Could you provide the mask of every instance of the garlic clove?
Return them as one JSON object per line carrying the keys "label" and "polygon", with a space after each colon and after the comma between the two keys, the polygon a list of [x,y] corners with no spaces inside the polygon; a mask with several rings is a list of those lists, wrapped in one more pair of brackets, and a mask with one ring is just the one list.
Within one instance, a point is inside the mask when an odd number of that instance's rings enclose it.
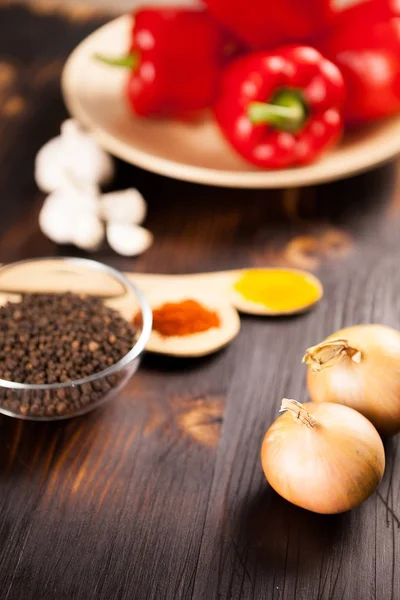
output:
{"label": "garlic clove", "polygon": [[63,121],[60,127],[61,134],[64,139],[72,136],[78,136],[84,134],[84,130],[75,119],[71,118]]}
{"label": "garlic clove", "polygon": [[100,208],[102,217],[105,221],[109,222],[125,224],[133,224],[140,225],[145,219],[147,211],[147,206],[143,197],[137,189],[132,188],[121,191],[113,192],[101,195]]}
{"label": "garlic clove", "polygon": [[65,174],[62,161],[61,136],[57,136],[45,144],[39,151],[36,156],[34,170],[34,175],[35,181],[39,189],[44,192],[50,193],[61,187],[65,182]]}
{"label": "garlic clove", "polygon": [[100,190],[97,184],[79,179],[70,173],[69,173],[65,180],[65,183],[58,193],[63,197],[66,203],[71,209],[77,212],[89,212],[95,215],[98,215],[100,210],[100,204],[99,200],[100,194]]}
{"label": "garlic clove", "polygon": [[57,244],[63,244],[70,243],[72,238],[76,217],[65,202],[64,197],[56,192],[46,198],[39,215],[39,226],[44,235]]}
{"label": "garlic clove", "polygon": [[124,256],[136,256],[146,251],[153,244],[153,236],[150,231],[142,227],[134,225],[125,225],[117,223],[109,223],[107,226],[107,239],[110,246],[117,253]]}
{"label": "garlic clove", "polygon": [[94,196],[100,199],[100,188],[97,183],[90,181],[83,180],[72,173],[68,171],[65,178],[65,185],[63,186],[63,190],[71,191],[78,194],[90,196]]}
{"label": "garlic clove", "polygon": [[104,151],[100,147],[92,137],[80,127],[78,123],[71,118],[61,125],[61,133],[64,168],[83,181],[94,182],[101,186],[107,185],[112,179],[114,175],[114,163],[110,156]]}
{"label": "garlic clove", "polygon": [[105,235],[104,225],[96,215],[88,213],[83,213],[79,214],[75,214],[75,221],[71,241],[75,245],[80,248],[89,251],[96,251],[101,245],[104,239]]}
{"label": "garlic clove", "polygon": [[114,175],[114,163],[110,156],[104,151],[99,146],[89,134],[83,131],[75,121],[71,119],[61,125],[61,135],[49,140],[39,151],[35,160],[35,180],[39,188],[43,191],[49,193],[65,186],[68,177],[72,176],[79,180],[105,186],[111,181]]}

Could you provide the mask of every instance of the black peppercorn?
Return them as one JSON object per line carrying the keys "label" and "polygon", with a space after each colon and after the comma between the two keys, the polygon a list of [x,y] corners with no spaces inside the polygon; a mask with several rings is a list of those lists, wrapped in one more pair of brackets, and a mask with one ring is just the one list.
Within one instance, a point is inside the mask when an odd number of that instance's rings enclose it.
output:
{"label": "black peppercorn", "polygon": [[[0,378],[26,384],[52,384],[72,382],[100,372],[118,362],[135,344],[136,329],[116,311],[106,306],[100,298],[68,293],[63,295],[37,294],[25,294],[19,304],[9,303],[0,307]],[[23,415],[48,416],[69,414],[97,401],[119,382],[120,376],[116,374],[105,379],[70,387],[35,391],[0,390],[0,406]]]}

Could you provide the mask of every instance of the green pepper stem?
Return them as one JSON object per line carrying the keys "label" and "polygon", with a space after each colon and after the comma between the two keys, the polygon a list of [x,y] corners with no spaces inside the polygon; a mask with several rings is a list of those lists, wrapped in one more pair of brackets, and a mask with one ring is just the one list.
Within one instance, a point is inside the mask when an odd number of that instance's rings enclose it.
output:
{"label": "green pepper stem", "polygon": [[139,63],[139,56],[138,52],[133,52],[125,56],[115,57],[106,56],[98,53],[94,54],[94,59],[104,63],[111,66],[122,67],[127,68],[133,70],[137,70]]}
{"label": "green pepper stem", "polygon": [[255,124],[269,123],[273,124],[275,117],[283,118],[292,122],[296,122],[301,119],[302,119],[304,112],[300,105],[289,107],[282,106],[260,102],[254,102],[250,104],[248,114],[251,121]]}
{"label": "green pepper stem", "polygon": [[305,121],[307,114],[306,107],[300,95],[297,91],[287,90],[283,90],[276,95],[271,101],[267,103],[256,101],[250,103],[248,107],[247,114],[251,122],[255,125],[267,124],[282,130],[294,132],[301,128]]}

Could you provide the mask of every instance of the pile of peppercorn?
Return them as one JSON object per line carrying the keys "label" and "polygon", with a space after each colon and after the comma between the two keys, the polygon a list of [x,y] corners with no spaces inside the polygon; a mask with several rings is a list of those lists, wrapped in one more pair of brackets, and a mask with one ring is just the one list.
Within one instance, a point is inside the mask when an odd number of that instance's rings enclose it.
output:
{"label": "pile of peppercorn", "polygon": [[[68,293],[61,295],[29,294],[23,296],[20,303],[8,303],[0,308],[0,379],[27,384],[52,384],[72,382],[100,372],[115,364],[126,355],[135,343],[136,329],[116,311],[106,306],[100,298]],[[91,402],[97,401],[118,382],[112,375],[107,380],[84,383],[69,390],[65,388],[34,393],[30,390],[24,394],[18,390],[0,389],[0,402],[3,407],[23,414],[48,415],[67,413],[81,408]]]}
{"label": "pile of peppercorn", "polygon": [[130,72],[126,88],[127,101],[135,114],[146,117],[187,118],[210,107],[223,134],[239,154],[249,162],[269,170],[314,162],[326,149],[339,142],[343,127],[365,124],[400,112],[400,87],[397,82],[400,65],[400,37],[398,33],[399,4],[390,0],[371,0],[354,3],[325,0],[283,0],[273,3],[261,0],[205,0],[206,8],[151,6],[141,8],[135,12],[127,55],[122,57],[98,57],[106,63],[127,68]]}

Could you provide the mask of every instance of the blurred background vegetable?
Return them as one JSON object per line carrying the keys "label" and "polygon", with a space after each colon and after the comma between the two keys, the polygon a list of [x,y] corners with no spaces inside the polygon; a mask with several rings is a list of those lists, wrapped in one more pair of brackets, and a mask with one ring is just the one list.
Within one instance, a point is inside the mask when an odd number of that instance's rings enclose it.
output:
{"label": "blurred background vegetable", "polygon": [[[399,8],[393,0],[366,0],[340,8],[331,0],[308,0],[300,4],[293,0],[287,0],[274,4],[253,0],[206,0],[207,9],[150,7],[138,9],[133,15],[132,37],[127,55],[121,58],[103,56],[97,57],[110,64],[127,67],[131,73],[126,85],[128,101],[134,113],[141,116],[159,116],[186,119],[204,109],[214,107],[217,121],[230,144],[246,161],[265,169],[277,169],[312,163],[326,150],[339,142],[343,124],[349,127],[360,125],[400,112],[400,29]],[[281,46],[292,44],[291,54]],[[264,51],[264,55],[251,53],[255,50]],[[299,50],[306,42],[308,50]]]}
{"label": "blurred background vegetable", "polygon": [[388,0],[371,0],[353,6],[341,13],[332,29],[315,41],[316,47],[339,67],[344,77],[347,92],[344,107],[344,119],[347,124],[361,124],[400,112],[400,10],[398,5]]}
{"label": "blurred background vegetable", "polygon": [[97,56],[100,60],[115,66],[127,67],[131,72],[127,86],[127,97],[130,105],[135,113],[142,116],[171,116],[179,118],[186,118],[194,112],[208,107],[213,104],[216,96],[220,71],[229,53],[233,50],[230,38],[206,11],[194,9],[164,8],[142,8],[135,13],[132,31],[132,37],[128,55],[120,58]]}
{"label": "blurred background vegetable", "polygon": [[222,78],[220,96],[215,107],[216,119],[226,137],[240,154],[249,161],[263,168],[281,168],[297,164],[305,164],[313,161],[325,150],[339,139],[342,129],[341,107],[344,97],[344,85],[340,71],[313,48],[302,46],[291,46],[278,49],[274,52],[261,52],[240,57],[228,67]]}
{"label": "blurred background vegetable", "polygon": [[268,2],[262,0],[205,0],[211,13],[226,27],[240,39],[254,49],[263,49],[285,44],[306,41],[334,20],[335,16],[332,0],[281,0],[277,2]]}

